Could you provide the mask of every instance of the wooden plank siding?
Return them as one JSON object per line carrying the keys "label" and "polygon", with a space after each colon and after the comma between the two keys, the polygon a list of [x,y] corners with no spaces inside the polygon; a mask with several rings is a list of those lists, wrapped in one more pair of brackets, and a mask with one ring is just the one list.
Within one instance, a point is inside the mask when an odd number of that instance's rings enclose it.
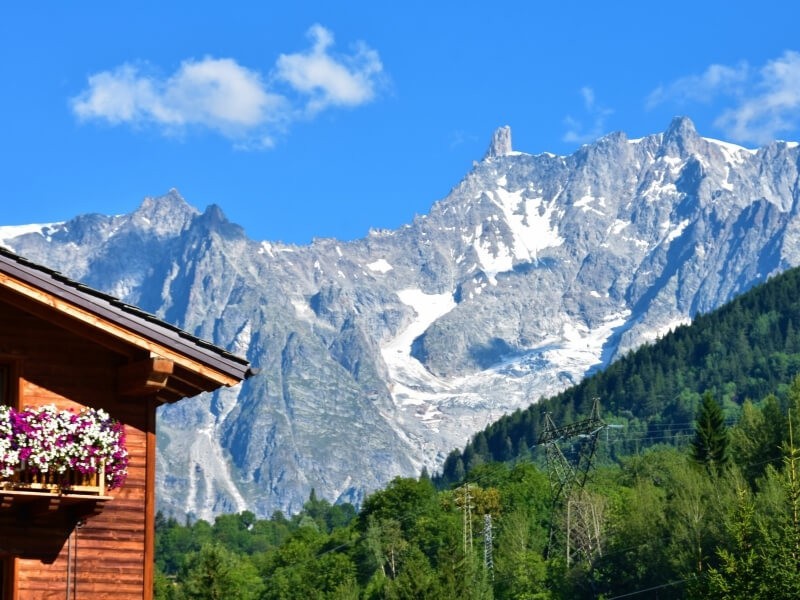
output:
{"label": "wooden plank siding", "polygon": [[[122,488],[107,493],[113,498],[104,504],[100,513],[87,518],[85,523],[57,542],[62,544],[55,559],[49,564],[37,558],[16,558],[13,571],[17,590],[12,600],[64,599],[97,600],[104,599],[127,600],[152,598],[152,554],[153,494],[155,438],[155,401],[147,398],[122,398],[117,395],[117,369],[131,359],[92,341],[6,303],[0,302],[0,359],[14,362],[18,375],[18,404],[20,408],[53,404],[62,409],[88,406],[105,409],[115,418],[124,423],[130,459],[128,477]],[[36,551],[43,537],[57,536],[55,531],[37,531],[34,523],[10,523],[0,515],[0,553],[26,548]]]}

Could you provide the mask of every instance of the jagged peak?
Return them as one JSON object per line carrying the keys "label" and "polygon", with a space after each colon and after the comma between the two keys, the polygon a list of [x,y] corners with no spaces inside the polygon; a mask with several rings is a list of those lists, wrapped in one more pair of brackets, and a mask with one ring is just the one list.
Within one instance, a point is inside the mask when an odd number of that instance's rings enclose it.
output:
{"label": "jagged peak", "polygon": [[204,212],[204,216],[206,216],[209,220],[219,222],[227,222],[228,220],[223,211],[221,207],[217,203],[213,203],[208,206]]}
{"label": "jagged peak", "polygon": [[689,117],[683,116],[677,116],[672,119],[665,133],[665,137],[673,137],[675,136],[690,137],[698,135],[693,121]]}
{"label": "jagged peak", "polygon": [[628,138],[626,133],[622,131],[613,131],[603,136],[597,140],[597,144],[603,143],[604,144],[624,144],[630,141]]}
{"label": "jagged peak", "polygon": [[225,237],[244,237],[245,233],[242,227],[229,221],[220,206],[216,204],[210,204],[196,222],[209,231],[215,231],[221,234]]}
{"label": "jagged peak", "polygon": [[132,222],[143,229],[147,229],[161,237],[177,234],[184,230],[199,213],[196,208],[188,204],[176,189],[172,188],[165,195],[157,197],[145,197],[138,209],[131,216]]}
{"label": "jagged peak", "polygon": [[681,154],[687,154],[691,152],[690,147],[694,145],[700,138],[693,122],[688,117],[682,116],[676,116],[672,120],[665,132],[662,139],[662,143],[665,148],[669,148],[677,150]]}
{"label": "jagged peak", "polygon": [[510,126],[506,125],[498,128],[494,131],[490,145],[484,157],[484,160],[508,155],[512,153],[511,130]]}
{"label": "jagged peak", "polygon": [[145,197],[138,209],[134,212],[149,216],[155,213],[167,211],[174,213],[179,212],[191,213],[193,215],[199,214],[199,210],[188,204],[176,188],[171,188],[167,193],[161,196],[149,196]]}

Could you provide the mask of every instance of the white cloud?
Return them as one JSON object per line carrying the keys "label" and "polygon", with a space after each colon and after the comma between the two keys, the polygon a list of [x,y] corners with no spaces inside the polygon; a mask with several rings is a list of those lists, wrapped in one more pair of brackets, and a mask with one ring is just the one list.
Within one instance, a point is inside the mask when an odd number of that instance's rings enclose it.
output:
{"label": "white cloud", "polygon": [[[337,106],[356,106],[372,101],[376,95],[376,86],[383,69],[377,52],[360,43],[353,54],[334,57],[330,52],[334,36],[319,24],[308,30],[314,46],[307,52],[279,56],[272,86],[260,72],[240,65],[233,59],[207,57],[201,60],[187,60],[171,75],[162,77],[146,72],[146,65],[124,64],[112,70],[90,75],[86,89],[71,100],[72,110],[81,121],[105,121],[113,125],[154,126],[166,134],[181,134],[189,128],[205,128],[213,130],[242,146],[271,146],[273,136],[299,115],[312,117],[327,108]],[[282,90],[273,89],[279,83],[289,84]]]}
{"label": "white cloud", "polygon": [[580,89],[581,94],[584,99],[584,104],[587,110],[592,110],[594,106],[595,102],[595,97],[594,90],[587,86],[585,86]]}
{"label": "white cloud", "polygon": [[746,63],[741,63],[736,67],[714,64],[708,67],[704,73],[680,78],[666,86],[661,85],[650,94],[646,101],[647,109],[652,108],[662,103],[673,101],[679,104],[694,102],[710,103],[717,95],[736,95],[748,78],[750,69]]}
{"label": "white cloud", "polygon": [[743,142],[767,143],[781,134],[797,129],[800,123],[800,52],[786,51],[781,58],[768,62],[759,72],[759,78],[756,92],[752,95],[744,98],[734,107],[724,111],[715,122],[715,125],[727,133],[732,139]]}
{"label": "white cloud", "polygon": [[383,71],[378,53],[362,44],[357,45],[354,55],[334,57],[328,52],[334,41],[333,35],[321,25],[313,25],[307,34],[313,41],[313,47],[307,52],[281,55],[278,59],[276,77],[288,83],[296,90],[309,96],[306,108],[307,112],[312,115],[330,106],[355,106],[368,102],[374,98],[379,74]]}
{"label": "white cloud", "polygon": [[583,99],[584,107],[591,124],[587,127],[579,120],[569,115],[564,118],[564,123],[567,127],[567,131],[562,138],[563,141],[573,143],[589,143],[601,137],[605,132],[605,126],[606,118],[613,113],[613,110],[601,106],[597,104],[594,90],[591,87],[585,86],[580,89],[580,93]]}
{"label": "white cloud", "polygon": [[647,99],[648,108],[662,103],[673,102],[679,104],[718,101],[727,105],[715,120],[714,125],[724,132],[731,140],[741,143],[751,143],[764,144],[785,133],[796,131],[800,124],[800,53],[786,50],[781,57],[769,61],[760,68],[754,68],[744,62],[734,67],[722,65],[712,65],[701,75],[681,78],[666,86],[662,86],[653,91]]}
{"label": "white cloud", "polygon": [[248,137],[253,131],[278,118],[285,103],[283,98],[266,90],[258,73],[247,69],[228,59],[205,58],[199,61],[185,61],[173,75],[165,79],[145,75],[135,66],[127,64],[113,70],[92,75],[89,79],[89,88],[72,100],[73,111],[82,120],[105,120],[112,124],[157,124],[168,132],[181,132],[187,127],[200,126],[215,130],[229,138],[240,139]]}
{"label": "white cloud", "polygon": [[[144,107],[154,107],[158,104],[156,92],[153,88],[153,82],[139,77],[136,68],[130,65],[124,65],[113,72],[102,72],[89,77],[89,89],[72,100],[73,109],[80,119],[102,117],[114,124],[141,118],[142,112],[150,112]],[[156,112],[162,112],[159,108]]]}

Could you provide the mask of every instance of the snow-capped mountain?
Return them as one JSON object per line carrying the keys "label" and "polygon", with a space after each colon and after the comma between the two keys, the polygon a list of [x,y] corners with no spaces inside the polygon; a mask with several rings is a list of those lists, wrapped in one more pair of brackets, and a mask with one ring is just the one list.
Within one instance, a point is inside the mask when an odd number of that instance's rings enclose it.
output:
{"label": "snow-capped mountain", "polygon": [[586,372],[724,302],[772,274],[800,263],[799,145],[780,141],[754,151],[698,135],[689,119],[676,118],[665,132],[632,141],[622,133],[611,134],[569,156],[531,155],[512,150],[510,129],[498,129],[485,157],[430,213],[395,231],[372,231],[365,239],[349,242],[322,238],[305,247],[251,240],[214,205],[201,214],[174,191],[160,198],[146,198],[138,210],[123,216],[82,215],[66,223],[0,229],[0,243],[27,257],[151,311],[163,318],[248,358],[261,372],[242,386],[163,408],[159,416],[159,505],[164,510],[208,518],[219,512],[249,509],[261,515],[299,509],[313,487],[321,497],[353,501],[398,475],[416,475],[423,466],[436,470],[446,454],[494,418],[578,381]]}

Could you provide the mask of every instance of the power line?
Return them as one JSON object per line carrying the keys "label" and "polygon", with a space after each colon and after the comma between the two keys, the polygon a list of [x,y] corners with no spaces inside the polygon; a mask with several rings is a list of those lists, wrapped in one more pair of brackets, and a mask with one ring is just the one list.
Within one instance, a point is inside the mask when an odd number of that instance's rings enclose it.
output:
{"label": "power line", "polygon": [[643,589],[638,590],[620,595],[608,598],[607,600],[617,600],[622,598],[626,598],[635,596],[660,589],[677,585],[684,583],[693,578],[683,578],[685,579],[676,580],[659,585]]}

